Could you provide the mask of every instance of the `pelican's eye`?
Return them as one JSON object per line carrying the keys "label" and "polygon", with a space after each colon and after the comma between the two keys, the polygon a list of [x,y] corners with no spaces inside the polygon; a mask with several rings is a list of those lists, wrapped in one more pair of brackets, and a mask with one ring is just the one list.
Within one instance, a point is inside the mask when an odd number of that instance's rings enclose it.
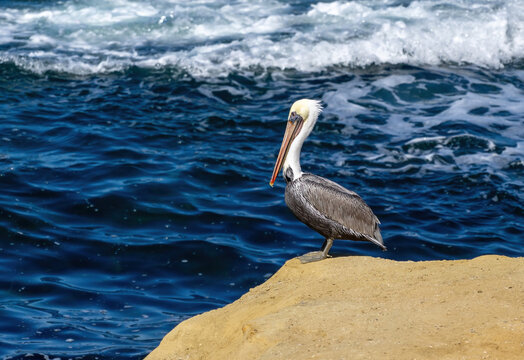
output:
{"label": "pelican's eye", "polygon": [[302,119],[302,117],[294,111],[290,113],[289,120],[294,123],[297,120]]}

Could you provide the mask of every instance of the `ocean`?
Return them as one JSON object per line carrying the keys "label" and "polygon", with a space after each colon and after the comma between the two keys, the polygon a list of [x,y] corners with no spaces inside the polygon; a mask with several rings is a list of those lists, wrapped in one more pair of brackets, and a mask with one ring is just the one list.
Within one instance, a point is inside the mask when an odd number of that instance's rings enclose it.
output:
{"label": "ocean", "polygon": [[324,239],[294,218],[284,203],[285,182],[280,175],[273,189],[268,185],[291,104],[301,98],[319,99],[325,107],[313,132],[304,145],[301,160],[303,170],[324,176],[360,194],[379,217],[387,253],[372,244],[337,240],[330,253],[334,256],[369,256],[400,260],[468,259],[485,254],[524,256],[524,1],[420,0],[295,1],[271,0],[233,1],[121,0],[1,1],[0,5],[0,357],[4,359],[140,359],[154,349],[165,334],[185,318],[226,305],[271,276],[288,259],[320,248]]}

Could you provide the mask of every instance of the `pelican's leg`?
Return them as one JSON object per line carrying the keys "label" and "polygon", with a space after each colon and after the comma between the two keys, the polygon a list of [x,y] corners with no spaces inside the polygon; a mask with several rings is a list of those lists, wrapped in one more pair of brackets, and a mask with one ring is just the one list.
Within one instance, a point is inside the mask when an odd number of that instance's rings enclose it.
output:
{"label": "pelican's leg", "polygon": [[333,244],[333,239],[331,238],[326,238],[326,239],[322,246],[321,250],[323,254],[324,258],[329,257],[328,253],[331,248]]}
{"label": "pelican's leg", "polygon": [[319,251],[310,252],[299,257],[299,260],[303,263],[308,263],[317,261],[322,260],[329,256],[328,253],[333,243],[333,239],[327,238],[323,244],[321,250]]}

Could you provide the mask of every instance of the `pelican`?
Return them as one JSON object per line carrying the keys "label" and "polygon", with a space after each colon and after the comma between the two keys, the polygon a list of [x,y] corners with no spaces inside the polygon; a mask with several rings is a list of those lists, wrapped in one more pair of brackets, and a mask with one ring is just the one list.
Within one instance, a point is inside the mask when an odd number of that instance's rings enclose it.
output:
{"label": "pelican", "polygon": [[369,207],[358,194],[345,188],[334,182],[316,175],[302,172],[299,159],[303,143],[311,132],[322,110],[322,106],[318,100],[302,99],[295,102],[291,107],[283,140],[269,184],[272,188],[281,168],[286,182],[285,197],[285,202],[295,216],[307,226],[321,234],[325,239],[320,251],[311,252],[299,257],[302,263],[307,263],[325,259],[335,239],[343,239],[361,241],[369,241],[386,250],[379,228],[380,222]]}

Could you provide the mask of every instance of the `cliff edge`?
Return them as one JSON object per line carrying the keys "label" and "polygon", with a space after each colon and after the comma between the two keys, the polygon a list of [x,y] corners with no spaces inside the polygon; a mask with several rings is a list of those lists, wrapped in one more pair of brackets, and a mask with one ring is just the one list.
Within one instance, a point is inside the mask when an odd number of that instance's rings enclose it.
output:
{"label": "cliff edge", "polygon": [[523,359],[524,349],[524,259],[490,255],[469,260],[405,262],[358,256],[334,258],[303,265],[296,259],[289,260],[280,270],[264,283],[252,289],[236,301],[220,309],[207,312],[184,321],[167,334],[158,347],[146,357],[147,360],[172,359],[215,359],[219,360],[254,359],[410,359]]}

